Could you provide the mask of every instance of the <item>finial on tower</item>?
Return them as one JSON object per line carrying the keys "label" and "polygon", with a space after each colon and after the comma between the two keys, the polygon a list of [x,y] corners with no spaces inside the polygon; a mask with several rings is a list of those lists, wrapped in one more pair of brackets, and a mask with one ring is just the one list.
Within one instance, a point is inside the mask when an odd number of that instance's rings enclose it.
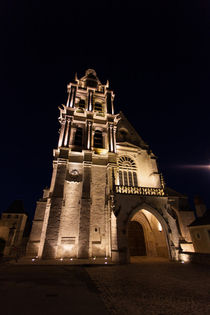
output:
{"label": "finial on tower", "polygon": [[93,69],[87,69],[85,73],[85,76],[92,75],[95,77],[97,76],[96,71]]}

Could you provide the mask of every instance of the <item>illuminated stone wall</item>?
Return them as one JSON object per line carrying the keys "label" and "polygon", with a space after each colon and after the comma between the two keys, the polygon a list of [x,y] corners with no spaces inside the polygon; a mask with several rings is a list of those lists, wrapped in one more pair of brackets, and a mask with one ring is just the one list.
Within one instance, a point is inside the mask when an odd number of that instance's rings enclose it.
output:
{"label": "illuminated stone wall", "polygon": [[194,248],[196,253],[206,253],[210,254],[210,224],[206,224],[206,225],[195,226],[191,226],[190,228],[190,232],[193,242]]}
{"label": "illuminated stone wall", "polygon": [[[101,84],[94,70],[88,69],[83,77],[79,80],[75,75],[75,81],[68,85],[68,96],[67,103],[60,108],[60,125],[58,147],[54,151],[53,171],[50,188],[45,190],[42,199],[38,201],[32,229],[27,249],[27,254],[46,259],[73,258],[111,257],[113,262],[129,262],[129,253],[127,233],[127,227],[130,220],[136,220],[142,224],[145,234],[147,254],[151,256],[162,256],[174,259],[179,259],[180,241],[192,242],[186,227],[191,217],[191,212],[180,213],[178,200],[172,209],[165,189],[163,179],[157,167],[156,158],[148,146],[138,134],[122,113],[115,115],[113,103],[114,95],[109,88],[109,83]],[[127,172],[127,185],[120,183],[120,175]],[[158,229],[159,223],[163,229],[160,233]],[[134,179],[136,174],[138,184]],[[132,183],[128,177],[132,177]]]}
{"label": "illuminated stone wall", "polygon": [[90,256],[101,256],[103,257],[107,255],[106,241],[106,237],[108,237],[107,232],[106,225],[107,217],[105,205],[106,181],[106,166],[93,166],[92,169],[91,197],[92,204],[91,204],[90,227]]}

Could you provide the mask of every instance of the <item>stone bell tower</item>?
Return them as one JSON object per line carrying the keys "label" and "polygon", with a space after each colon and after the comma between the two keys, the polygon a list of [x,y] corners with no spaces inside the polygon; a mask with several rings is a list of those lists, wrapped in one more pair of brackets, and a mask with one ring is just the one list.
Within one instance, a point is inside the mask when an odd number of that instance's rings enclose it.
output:
{"label": "stone bell tower", "polygon": [[[38,201],[30,237],[27,248],[27,256],[36,256],[44,259],[73,258],[110,257],[113,262],[129,262],[133,253],[142,252],[138,249],[144,245],[146,256],[154,256],[167,257],[175,260],[179,259],[181,251],[192,250],[192,243],[187,227],[193,220],[193,213],[188,207],[186,197],[165,186],[157,166],[156,157],[147,145],[122,113],[115,115],[113,103],[114,95],[109,88],[108,81],[104,86],[99,80],[94,70],[89,69],[80,80],[76,76],[74,81],[68,85],[68,94],[67,103],[61,107],[59,120],[61,125],[58,146],[54,151],[53,171],[50,188],[44,190],[43,198]],[[139,117],[140,124],[143,117]],[[138,242],[135,241],[138,233]]]}
{"label": "stone bell tower", "polygon": [[111,256],[110,234],[111,200],[113,177],[112,166],[116,164],[116,128],[118,120],[118,116],[114,114],[114,108],[113,104],[114,94],[109,88],[109,83],[101,84],[94,70],[88,69],[83,77],[79,79],[75,75],[75,80],[68,85],[68,96],[66,105],[61,105],[59,121],[61,125],[59,136],[58,146],[53,153],[54,157],[52,178],[50,188],[44,190],[43,198],[38,201],[34,220],[27,251],[28,255],[33,255],[47,259],[67,257],[87,258],[95,255],[99,257]]}

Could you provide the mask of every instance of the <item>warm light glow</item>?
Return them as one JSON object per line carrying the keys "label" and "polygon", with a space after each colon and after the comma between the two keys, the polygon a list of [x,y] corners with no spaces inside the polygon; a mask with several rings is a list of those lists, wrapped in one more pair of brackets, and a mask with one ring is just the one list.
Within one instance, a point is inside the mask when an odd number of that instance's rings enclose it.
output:
{"label": "warm light glow", "polygon": [[195,251],[194,248],[193,244],[182,243],[184,244],[180,244],[181,248],[183,252],[194,252]]}
{"label": "warm light glow", "polygon": [[190,256],[188,254],[182,253],[181,253],[179,257],[180,258],[180,262],[183,263],[191,262],[190,261]]}
{"label": "warm light glow", "polygon": [[94,149],[95,153],[100,155],[107,154],[108,150],[103,148],[95,148],[94,146]]}
{"label": "warm light glow", "polygon": [[161,233],[162,229],[162,224],[161,226],[160,222],[158,222],[158,229]]}
{"label": "warm light glow", "polygon": [[104,263],[107,264],[107,262]]}
{"label": "warm light glow", "polygon": [[35,261],[34,257],[32,260],[33,261]]}
{"label": "warm light glow", "polygon": [[[63,244],[62,247],[64,251],[68,251],[73,250],[71,249],[75,246],[72,244]],[[64,254],[64,256],[65,256],[65,255]]]}
{"label": "warm light glow", "polygon": [[107,260],[107,257],[105,257],[105,260]]}
{"label": "warm light glow", "polygon": [[115,185],[116,193],[123,194],[131,194],[144,195],[148,195],[153,196],[151,195],[158,196],[164,196],[165,194],[164,189],[160,188],[144,187],[135,187],[120,185]]}
{"label": "warm light glow", "polygon": [[63,258],[60,258],[61,261],[63,261]]}

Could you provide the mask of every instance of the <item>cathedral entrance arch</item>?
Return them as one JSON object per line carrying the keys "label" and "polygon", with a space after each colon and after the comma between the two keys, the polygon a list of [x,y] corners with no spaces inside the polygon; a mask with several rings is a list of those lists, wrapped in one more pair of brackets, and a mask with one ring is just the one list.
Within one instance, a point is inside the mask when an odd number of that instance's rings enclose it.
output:
{"label": "cathedral entrance arch", "polygon": [[130,221],[128,224],[128,244],[130,255],[131,256],[146,256],[146,246],[145,242],[144,231],[142,226],[139,222],[135,221]]}
{"label": "cathedral entrance arch", "polygon": [[143,208],[139,210],[134,211],[129,218],[127,225],[127,235],[128,251],[130,259],[135,256],[139,256],[160,257],[169,258],[170,256],[168,244],[168,239],[164,220],[161,216],[156,214],[154,208],[152,212]]}

